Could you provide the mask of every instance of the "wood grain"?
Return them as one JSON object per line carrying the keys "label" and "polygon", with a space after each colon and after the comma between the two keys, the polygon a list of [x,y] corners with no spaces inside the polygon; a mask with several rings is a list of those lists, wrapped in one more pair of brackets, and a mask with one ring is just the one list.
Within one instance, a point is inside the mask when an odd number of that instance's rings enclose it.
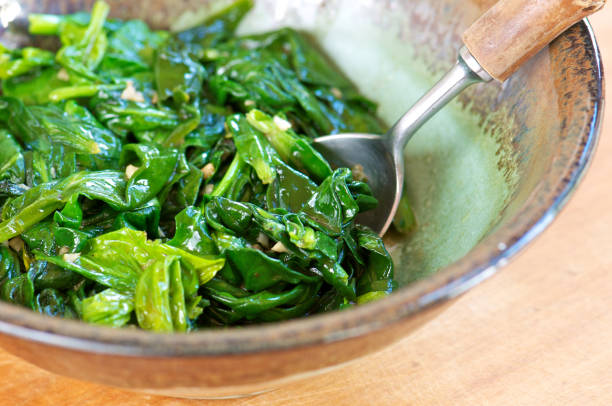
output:
{"label": "wood grain", "polygon": [[503,82],[524,63],[555,38],[572,25],[603,7],[605,0],[500,0],[466,30],[463,36],[463,40],[467,48],[485,70],[495,79]]}
{"label": "wood grain", "polygon": [[[612,405],[612,221],[612,189],[609,184],[612,167],[612,115],[608,113],[597,155],[587,176],[568,206],[550,228],[516,260],[491,279],[467,293],[438,318],[413,335],[381,353],[325,375],[252,398],[224,401],[189,401],[141,395],[55,376],[30,365],[0,350],[0,405],[123,406],[156,406],[221,405],[225,406],[294,405],[539,405]],[[604,61],[612,62],[612,7],[591,18],[601,45]],[[607,94],[612,99],[610,87]]]}

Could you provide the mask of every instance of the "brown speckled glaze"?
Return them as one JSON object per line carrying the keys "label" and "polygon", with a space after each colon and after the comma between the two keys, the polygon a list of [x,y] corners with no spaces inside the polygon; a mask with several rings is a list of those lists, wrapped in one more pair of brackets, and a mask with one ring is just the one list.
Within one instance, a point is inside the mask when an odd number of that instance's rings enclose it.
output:
{"label": "brown speckled glaze", "polygon": [[[63,375],[131,389],[180,396],[231,396],[271,389],[289,380],[315,373],[378,350],[406,335],[433,317],[451,303],[452,299],[492,274],[550,223],[568,198],[583,174],[595,146],[603,107],[603,80],[598,51],[588,24],[579,23],[539,54],[503,85],[478,85],[459,96],[462,106],[480,119],[480,124],[498,145],[498,165],[512,191],[499,214],[490,224],[490,231],[467,255],[425,279],[404,287],[386,299],[351,310],[263,326],[172,335],[153,334],[131,329],[117,330],[43,316],[0,302],[0,346],[36,365]],[[462,32],[492,0],[442,0],[435,2],[428,0],[399,1],[380,0],[381,13],[401,13],[406,22],[398,40],[411,42],[417,50],[417,57],[434,72],[445,71],[454,60]],[[114,17],[143,17],[160,28],[187,10],[209,6],[210,1],[196,0],[169,1],[151,0],[146,2],[109,0]],[[19,2],[27,12],[66,12],[89,8],[93,1],[28,0]]]}

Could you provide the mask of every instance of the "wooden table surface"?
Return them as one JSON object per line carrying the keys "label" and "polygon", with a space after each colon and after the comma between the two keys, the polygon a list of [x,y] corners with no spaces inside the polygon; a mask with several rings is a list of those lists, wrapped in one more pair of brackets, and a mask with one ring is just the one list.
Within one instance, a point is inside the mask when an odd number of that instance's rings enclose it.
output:
{"label": "wooden table surface", "polygon": [[[325,375],[253,398],[227,401],[189,401],[141,395],[56,376],[32,366],[0,350],[0,405],[106,406],[261,405],[543,405],[612,405],[612,182],[612,113],[608,113],[595,160],[578,191],[552,226],[515,260],[497,275],[467,293],[439,317],[411,336],[382,352]],[[606,66],[612,70],[612,3],[607,9],[592,18]],[[612,100],[612,86],[608,86],[608,100]]]}

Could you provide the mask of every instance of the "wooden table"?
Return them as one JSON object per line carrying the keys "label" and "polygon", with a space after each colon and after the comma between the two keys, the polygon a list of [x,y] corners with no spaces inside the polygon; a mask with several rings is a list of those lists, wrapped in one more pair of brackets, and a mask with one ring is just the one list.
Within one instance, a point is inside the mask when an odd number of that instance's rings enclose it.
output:
{"label": "wooden table", "polygon": [[[328,374],[257,397],[230,401],[188,401],[140,395],[56,376],[32,366],[0,350],[0,405],[79,405],[139,406],[148,405],[352,405],[612,405],[612,181],[612,113],[608,113],[595,161],[579,190],[553,225],[515,261],[497,275],[469,292],[439,317],[414,334],[385,351]],[[612,69],[612,3],[592,19],[608,69]],[[612,100],[612,87],[608,87],[608,100]]]}

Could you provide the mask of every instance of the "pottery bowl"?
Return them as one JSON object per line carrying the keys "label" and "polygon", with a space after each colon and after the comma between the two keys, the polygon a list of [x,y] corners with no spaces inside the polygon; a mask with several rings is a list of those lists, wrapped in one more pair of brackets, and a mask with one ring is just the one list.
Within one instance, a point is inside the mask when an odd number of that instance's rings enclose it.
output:
{"label": "pottery bowl", "polygon": [[[419,131],[406,150],[407,171],[406,190],[414,206],[419,228],[409,236],[389,234],[386,238],[394,258],[400,289],[389,297],[354,309],[287,322],[252,327],[170,335],[155,334],[129,329],[117,330],[48,317],[0,302],[0,346],[34,364],[62,375],[130,389],[185,397],[220,397],[256,393],[322,371],[376,351],[405,336],[440,312],[457,296],[494,273],[548,225],[577,186],[593,154],[602,114],[602,73],[597,46],[588,22],[580,22],[562,35],[503,84],[482,84],[469,89]],[[249,32],[289,25],[308,32],[365,94],[380,103],[380,116],[390,124],[454,62],[462,31],[494,0],[380,0],[312,0],[289,1],[259,0],[239,30]],[[189,18],[207,15],[220,2],[201,0],[165,1],[131,1],[109,0],[113,17],[142,18],[157,27],[178,27]],[[92,0],[17,0],[1,2],[0,21],[3,25],[30,12],[64,13],[91,8]],[[2,42],[17,42],[24,39],[3,28]]]}

